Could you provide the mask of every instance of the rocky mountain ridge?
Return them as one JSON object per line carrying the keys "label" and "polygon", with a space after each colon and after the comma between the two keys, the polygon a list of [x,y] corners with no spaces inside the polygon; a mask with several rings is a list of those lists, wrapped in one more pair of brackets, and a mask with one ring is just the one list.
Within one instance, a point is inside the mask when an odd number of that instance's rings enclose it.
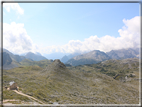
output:
{"label": "rocky mountain ridge", "polygon": [[90,64],[99,63],[99,62],[111,59],[120,59],[135,58],[139,58],[139,48],[134,49],[130,48],[128,49],[113,50],[109,52],[107,52],[105,53],[98,50],[96,50],[80,55],[74,57],[67,61],[65,64],[69,64],[73,66],[88,64]]}
{"label": "rocky mountain ridge", "polygon": [[88,53],[73,57],[73,58],[66,62],[66,64],[69,64],[73,66],[82,65],[87,64],[91,64],[100,62],[105,60],[109,60],[111,58],[103,52],[102,52],[98,50],[93,50],[95,51],[92,51]]}
{"label": "rocky mountain ridge", "polygon": [[132,58],[137,57],[138,59],[139,55],[139,48],[134,48],[136,49],[132,48],[134,49],[131,48],[126,49],[114,50],[113,50],[109,52],[106,52],[107,55],[111,57],[111,59],[121,59]]}
{"label": "rocky mountain ridge", "polygon": [[[112,50],[112,51],[104,53],[104,52],[97,50],[92,51],[84,54],[78,53],[71,54],[67,56],[64,56],[61,60],[61,62],[65,63],[66,65],[73,66],[88,64],[92,64],[107,60],[112,59],[119,59],[134,58],[134,57],[138,58],[139,56],[139,48],[134,49],[130,48],[128,49]],[[11,69],[9,68],[17,67],[20,63],[22,61],[25,59],[28,59],[32,61],[38,61],[47,59],[44,57],[39,53],[33,54],[35,53],[29,52],[24,56],[15,55],[8,51],[9,50],[3,49],[4,55],[8,54],[13,62],[12,62],[13,64],[9,67],[7,68]],[[4,61],[8,59],[3,58],[3,62]],[[8,64],[6,64],[4,68],[4,70],[6,66],[8,66]],[[10,59],[9,60],[10,62]]]}

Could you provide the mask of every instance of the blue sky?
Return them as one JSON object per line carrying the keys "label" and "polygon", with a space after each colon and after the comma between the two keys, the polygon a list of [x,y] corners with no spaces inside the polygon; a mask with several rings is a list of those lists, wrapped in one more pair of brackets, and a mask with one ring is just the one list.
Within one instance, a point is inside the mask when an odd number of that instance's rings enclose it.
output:
{"label": "blue sky", "polygon": [[[139,3],[19,3],[15,5],[13,3],[3,7],[3,23],[8,27],[4,27],[4,34],[3,33],[4,39],[4,47],[12,52],[21,54],[25,52],[31,51],[33,52],[37,51],[43,54],[44,53],[48,54],[58,52],[68,53],[79,52],[85,52],[97,49],[105,52],[109,51],[113,49],[117,49],[133,47],[139,44],[138,37],[139,39],[139,31],[134,30],[138,27],[139,29],[138,15],[139,17]],[[126,40],[130,42],[122,45]],[[135,41],[132,39],[137,36]],[[18,32],[15,31],[14,28],[18,30]],[[6,34],[5,32],[10,32]]]}

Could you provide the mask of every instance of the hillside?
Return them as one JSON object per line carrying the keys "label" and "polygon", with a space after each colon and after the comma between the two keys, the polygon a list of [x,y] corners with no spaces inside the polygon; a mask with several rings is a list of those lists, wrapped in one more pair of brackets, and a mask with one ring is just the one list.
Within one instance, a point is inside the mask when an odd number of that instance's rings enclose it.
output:
{"label": "hillside", "polygon": [[48,65],[52,63],[52,60],[47,60],[49,59],[38,61],[32,61],[28,59],[24,59],[24,60],[20,62],[20,67],[25,66],[32,66],[36,65],[41,67],[44,68]]}
{"label": "hillside", "polygon": [[[139,80],[138,82],[139,74],[138,70],[139,66],[138,63],[138,59],[128,59],[124,60],[110,60],[106,61],[96,64],[87,65],[83,65],[72,67],[67,67],[59,60],[54,60],[54,61],[47,64],[47,66],[39,66],[37,62],[37,65],[20,67],[9,70],[4,70],[3,73],[3,86],[8,86],[9,81],[14,81],[18,84],[19,88],[19,90],[23,92],[23,93],[31,96],[41,101],[46,104],[51,104],[55,103],[62,104],[138,104],[139,102],[139,89],[138,91],[139,84]],[[9,99],[15,99],[20,100],[19,103],[28,103],[32,102],[32,100],[28,98],[23,97],[17,94],[10,90],[5,90],[7,89],[3,88],[3,96],[4,100]],[[114,71],[117,75],[121,69],[122,70],[121,74],[125,74],[123,75],[125,76],[132,73],[136,75],[134,77],[130,76],[124,81],[119,80],[121,79],[113,79],[114,75],[110,75],[107,73],[113,73]],[[106,72],[106,73],[101,71],[103,67]],[[14,102],[17,103],[19,102]]]}

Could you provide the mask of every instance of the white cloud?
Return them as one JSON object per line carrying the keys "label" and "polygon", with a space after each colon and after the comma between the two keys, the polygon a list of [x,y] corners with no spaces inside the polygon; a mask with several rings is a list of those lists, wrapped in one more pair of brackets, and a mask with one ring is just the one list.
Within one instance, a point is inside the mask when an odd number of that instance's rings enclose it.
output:
{"label": "white cloud", "polygon": [[28,36],[26,31],[24,27],[24,24],[21,23],[17,24],[14,22],[13,22],[10,24],[4,23],[3,26],[3,47],[14,53],[20,54],[23,53],[31,51],[34,52],[36,49],[37,48],[36,45],[33,44],[33,42],[29,36]]}
{"label": "white cloud", "polygon": [[3,30],[3,42],[4,48],[5,48],[12,52],[19,54],[31,51],[31,52],[35,52],[37,51],[43,54],[47,54],[57,52],[69,53],[80,52],[86,52],[94,50],[98,50],[106,52],[117,49],[128,48],[139,47],[140,45],[140,18],[141,17],[137,16],[133,18],[128,20],[124,19],[123,21],[125,25],[120,29],[118,31],[120,35],[119,37],[113,37],[109,35],[106,35],[100,38],[96,35],[95,36],[91,36],[88,38],[84,39],[84,41],[76,40],[70,40],[67,44],[60,46],[49,46],[45,47],[41,46],[36,46],[31,39],[27,34],[25,27],[24,29],[24,24],[21,23],[17,24],[14,22],[13,22],[10,24],[8,24],[4,23]]}
{"label": "white cloud", "polygon": [[20,7],[18,3],[4,3],[3,6],[7,11],[8,12],[10,12],[11,9],[15,10],[17,13],[22,15],[23,13],[24,15],[24,10]]}
{"label": "white cloud", "polygon": [[[62,46],[58,47],[54,46],[55,47],[48,47],[45,52],[51,52],[57,50],[56,52],[63,52],[67,53],[80,52],[85,52],[94,50],[98,50],[106,52],[113,50],[125,48],[130,48],[139,47],[140,45],[140,18],[141,17],[137,16],[133,18],[128,20],[124,19],[123,22],[125,25],[120,29],[118,31],[120,35],[119,37],[113,37],[109,35],[106,35],[100,38],[95,35],[96,36],[91,36],[88,38],[84,39],[84,41],[76,40],[71,40],[66,44]],[[50,51],[47,50],[50,49]]]}
{"label": "white cloud", "polygon": [[123,21],[125,25],[122,29],[118,30],[118,32],[119,32],[121,37],[120,38],[124,41],[126,46],[132,45],[130,46],[133,47],[138,47],[140,44],[140,17],[138,16],[135,17],[129,20],[124,19]]}

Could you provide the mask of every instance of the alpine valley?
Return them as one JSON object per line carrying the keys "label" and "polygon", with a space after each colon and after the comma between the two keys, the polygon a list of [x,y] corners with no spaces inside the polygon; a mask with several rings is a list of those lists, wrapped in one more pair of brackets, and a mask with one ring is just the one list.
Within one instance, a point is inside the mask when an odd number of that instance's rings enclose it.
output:
{"label": "alpine valley", "polygon": [[[39,53],[35,53],[29,52],[22,56],[18,55],[15,55],[4,48],[2,53],[3,57],[3,89],[3,105],[12,104],[26,104],[30,105],[37,104],[37,105],[42,104],[50,104],[54,105],[67,104],[90,104],[94,105],[101,104],[139,104],[140,100],[139,92],[140,92],[139,86],[140,82],[139,70],[141,64],[139,63],[140,57],[139,48],[130,48],[128,49],[112,50],[106,53],[98,50],[94,50],[90,52],[81,54],[80,53],[76,53],[64,56],[60,59],[50,60],[43,56]],[[14,81],[17,85],[17,90],[9,89],[9,82]]]}

